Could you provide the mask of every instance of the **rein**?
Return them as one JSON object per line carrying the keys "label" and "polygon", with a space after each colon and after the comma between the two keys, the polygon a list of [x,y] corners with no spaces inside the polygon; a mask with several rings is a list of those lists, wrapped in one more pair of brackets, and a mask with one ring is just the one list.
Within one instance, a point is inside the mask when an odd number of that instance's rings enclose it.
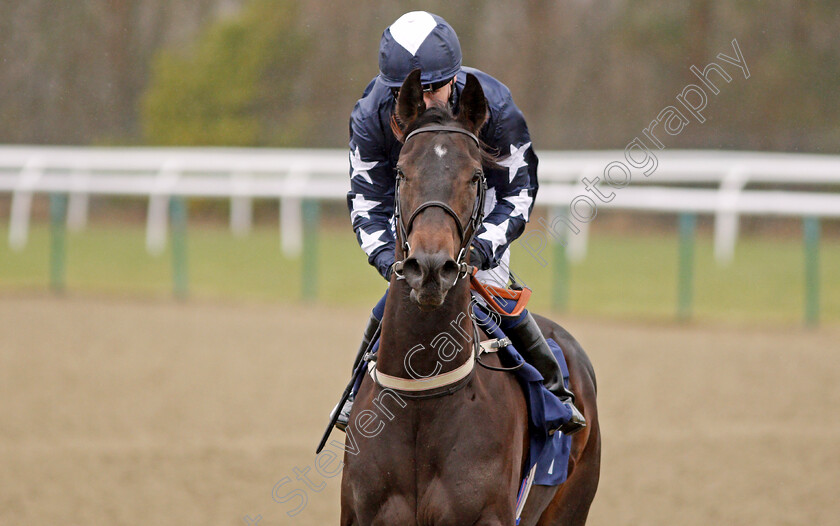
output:
{"label": "rein", "polygon": [[[425,202],[418,206],[410,215],[407,224],[403,220],[403,216],[400,201],[400,182],[404,174],[397,167],[395,190],[395,205],[394,216],[397,227],[397,233],[405,257],[411,251],[408,239],[413,223],[422,212],[430,208],[439,208],[452,217],[457,228],[460,245],[456,261],[460,270],[454,281],[466,277],[470,274],[470,268],[466,261],[469,247],[475,236],[483,218],[483,213],[487,187],[486,179],[482,170],[477,173],[479,178],[476,198],[471,215],[466,227],[462,223],[457,213],[446,203],[434,200]],[[440,125],[435,125],[416,129],[404,139],[404,144],[420,133],[439,132],[458,133],[468,136],[480,149],[480,141],[474,134],[460,127]],[[405,259],[394,262],[393,271],[398,280],[405,279],[402,271]],[[469,230],[469,237],[465,234]]]}

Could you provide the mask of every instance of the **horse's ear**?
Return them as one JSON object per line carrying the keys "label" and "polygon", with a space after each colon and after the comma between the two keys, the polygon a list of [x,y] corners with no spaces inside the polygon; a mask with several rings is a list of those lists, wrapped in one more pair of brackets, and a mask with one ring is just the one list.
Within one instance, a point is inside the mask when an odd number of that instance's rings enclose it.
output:
{"label": "horse's ear", "polygon": [[421,71],[419,68],[412,71],[405,80],[400,89],[397,104],[397,115],[401,124],[404,129],[421,114],[425,111],[426,107],[423,97],[423,93],[420,79]]}
{"label": "horse's ear", "polygon": [[467,74],[465,86],[461,94],[459,106],[458,119],[463,125],[473,133],[477,133],[484,123],[487,117],[487,102],[482,88],[479,82],[475,76],[471,74]]}

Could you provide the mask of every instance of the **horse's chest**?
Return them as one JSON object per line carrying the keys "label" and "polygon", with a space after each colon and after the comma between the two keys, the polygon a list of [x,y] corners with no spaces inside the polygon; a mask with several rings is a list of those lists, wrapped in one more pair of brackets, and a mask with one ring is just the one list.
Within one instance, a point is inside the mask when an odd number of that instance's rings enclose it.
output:
{"label": "horse's chest", "polygon": [[471,425],[460,425],[456,428],[439,430],[420,435],[416,450],[417,504],[418,525],[473,524],[491,518],[506,519],[513,509],[520,466],[521,453],[513,453],[517,448],[510,443],[511,437],[472,422]]}
{"label": "horse's chest", "polygon": [[378,438],[378,442],[360,444],[361,454],[352,460],[345,473],[353,483],[356,509],[361,510],[362,522],[376,524],[459,525],[498,521],[502,524],[511,524],[522,455],[522,433],[517,422],[503,411],[495,411],[483,391],[474,396],[472,386],[461,391],[462,396],[430,401],[406,410],[389,423],[388,433]]}

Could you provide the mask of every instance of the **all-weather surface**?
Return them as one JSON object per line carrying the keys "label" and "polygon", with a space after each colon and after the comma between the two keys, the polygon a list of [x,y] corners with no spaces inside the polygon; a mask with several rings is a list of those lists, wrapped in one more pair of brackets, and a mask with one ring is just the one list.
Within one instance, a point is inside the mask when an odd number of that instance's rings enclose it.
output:
{"label": "all-weather surface", "polygon": [[[337,460],[316,457],[313,452],[330,411],[347,381],[352,358],[368,313],[362,308],[219,302],[121,299],[71,295],[59,298],[26,293],[0,297],[0,524],[170,525],[337,524],[340,477],[326,478],[320,473],[334,473]],[[603,441],[602,477],[589,525],[742,525],[833,524],[840,514],[835,485],[840,478],[840,332],[835,326],[816,330],[771,326],[681,325],[553,316],[581,340],[597,369]]]}

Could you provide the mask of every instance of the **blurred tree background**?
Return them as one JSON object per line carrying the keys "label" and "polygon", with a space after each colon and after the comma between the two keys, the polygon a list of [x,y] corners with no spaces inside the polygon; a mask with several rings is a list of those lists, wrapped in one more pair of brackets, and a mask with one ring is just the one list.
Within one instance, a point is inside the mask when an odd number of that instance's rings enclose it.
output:
{"label": "blurred tree background", "polygon": [[443,15],[459,32],[466,64],[483,69],[509,85],[528,120],[537,149],[621,148],[634,138],[688,83],[697,82],[688,67],[702,68],[721,52],[734,57],[730,41],[737,39],[752,76],[746,80],[735,66],[724,65],[734,78],[717,96],[710,95],[704,125],[693,121],[679,137],[669,137],[666,147],[721,148],[840,153],[840,5],[834,0],[588,0],[507,2],[491,0],[409,2],[364,0],[342,3],[319,0],[80,0],[72,2],[29,1],[0,3],[0,143],[222,145],[343,147],[346,143],[348,114],[368,81],[377,73],[378,40],[382,30],[406,10],[424,9]]}

